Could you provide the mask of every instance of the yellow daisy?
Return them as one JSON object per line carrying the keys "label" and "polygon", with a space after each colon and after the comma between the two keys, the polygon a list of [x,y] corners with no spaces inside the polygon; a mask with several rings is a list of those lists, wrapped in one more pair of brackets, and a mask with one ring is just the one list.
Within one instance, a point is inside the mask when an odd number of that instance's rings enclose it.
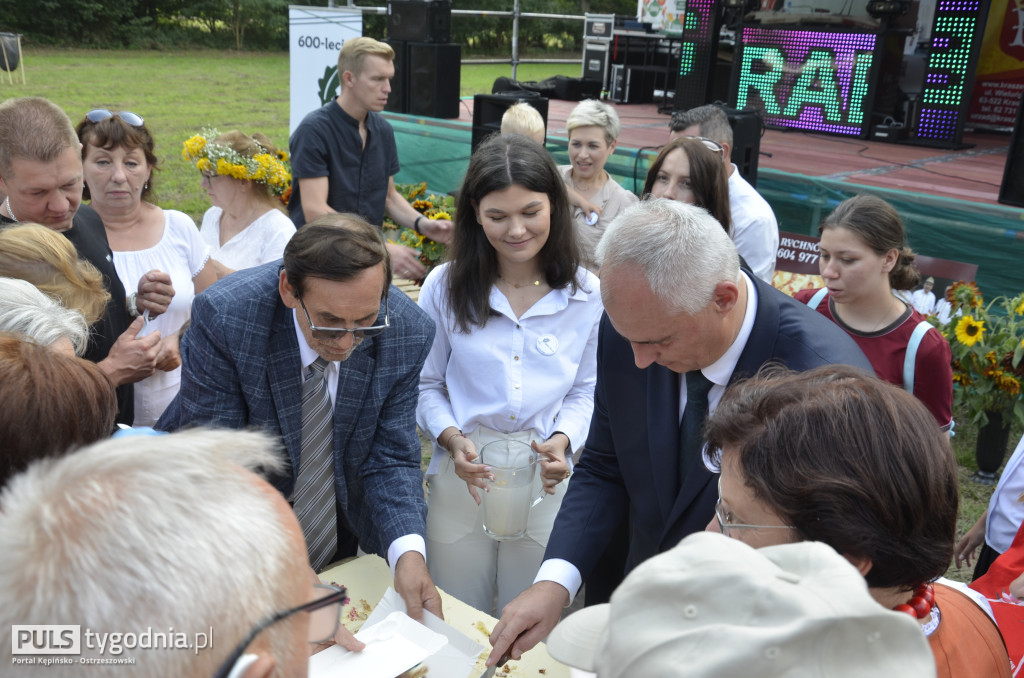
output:
{"label": "yellow daisy", "polygon": [[976,321],[971,315],[964,315],[958,322],[955,329],[955,334],[958,341],[966,346],[972,346],[982,339],[985,329],[983,321]]}

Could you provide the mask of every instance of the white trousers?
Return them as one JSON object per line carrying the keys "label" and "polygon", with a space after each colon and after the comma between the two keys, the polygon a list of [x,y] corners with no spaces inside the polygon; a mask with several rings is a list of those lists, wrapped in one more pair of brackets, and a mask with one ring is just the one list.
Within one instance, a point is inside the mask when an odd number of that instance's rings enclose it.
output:
{"label": "white trousers", "polygon": [[[483,512],[469,494],[467,483],[455,474],[454,462],[450,458],[441,463],[440,473],[428,477],[428,508],[426,541],[428,568],[435,584],[450,594],[477,609],[498,616],[503,607],[532,584],[543,557],[550,533],[567,484],[563,482],[556,486],[556,494],[547,496],[536,506],[531,509],[527,533],[517,540],[500,542],[490,538],[483,530]],[[488,434],[474,432],[468,435],[480,449]],[[507,436],[530,440],[530,431]],[[535,484],[539,493],[541,485],[538,474]]]}

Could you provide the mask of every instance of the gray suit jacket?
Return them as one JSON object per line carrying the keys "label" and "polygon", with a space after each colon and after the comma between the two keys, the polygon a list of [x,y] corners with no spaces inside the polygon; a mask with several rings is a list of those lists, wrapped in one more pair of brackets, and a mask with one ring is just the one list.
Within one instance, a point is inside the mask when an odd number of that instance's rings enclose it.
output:
{"label": "gray suit jacket", "polygon": [[[384,555],[393,540],[405,534],[425,534],[425,507],[420,466],[421,450],[415,422],[420,370],[433,341],[434,323],[403,293],[393,286],[390,292],[390,328],[377,337],[364,340],[341,366],[334,415],[335,474],[338,505],[365,551]],[[231,428],[256,427],[281,437],[292,466],[284,476],[269,480],[288,497],[292,492],[299,465],[301,438],[301,368],[292,310],[284,305],[278,293],[280,261],[232,274],[195,298],[192,310],[192,325],[181,342],[182,375],[180,392],[156,425],[158,429],[170,431],[195,424]]]}

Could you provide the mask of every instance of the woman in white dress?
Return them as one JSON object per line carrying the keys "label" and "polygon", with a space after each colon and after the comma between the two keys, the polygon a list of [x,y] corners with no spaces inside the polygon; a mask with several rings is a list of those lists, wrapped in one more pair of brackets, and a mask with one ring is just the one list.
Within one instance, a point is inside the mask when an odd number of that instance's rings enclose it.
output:
{"label": "woman in white dress", "polygon": [[148,201],[157,163],[153,140],[141,117],[129,111],[112,112],[103,108],[89,112],[76,128],[82,145],[85,186],[83,196],[102,219],[118,276],[127,289],[135,289],[142,276],[155,269],[170,274],[174,295],[166,312],[148,321],[140,336],[159,330],[162,345],[156,373],[135,384],[135,426],[151,426],[178,392],[180,377],[179,333],[189,320],[192,298],[216,280],[215,266],[210,259],[210,248],[203,242],[193,220],[182,212],[163,209]]}
{"label": "woman in white dress", "polygon": [[210,129],[185,141],[183,151],[185,159],[195,163],[202,175],[202,183],[213,205],[204,215],[200,231],[202,236],[212,249],[212,256],[229,270],[249,268],[282,258],[285,246],[295,231],[294,225],[284,212],[281,198],[291,185],[291,175],[286,164],[287,154],[279,149],[262,133],[247,135],[237,130],[221,133]]}
{"label": "woman in white dress", "polygon": [[[564,185],[552,160],[543,147],[520,135],[500,135],[487,140],[473,153],[459,196],[450,261],[430,272],[421,290],[418,303],[436,323],[437,333],[421,374],[417,423],[435,443],[428,474],[427,561],[436,585],[482,611],[498,610],[533,583],[564,491],[572,452],[584,444],[593,410],[598,326],[602,311],[598,278],[583,266]],[[530,443],[542,457],[540,475],[548,496],[530,511],[526,533],[516,540],[497,542],[484,533],[479,498],[490,476],[489,467],[475,462],[484,443],[504,438]]]}
{"label": "woman in white dress", "polygon": [[639,201],[636,196],[613,180],[605,169],[606,162],[614,151],[617,137],[621,130],[621,123],[615,109],[607,104],[594,100],[586,100],[579,103],[570,114],[566,122],[569,139],[568,151],[571,164],[558,167],[565,182],[579,197],[600,208],[600,212],[584,213],[583,209],[576,207],[573,212],[573,219],[585,253],[584,265],[592,271],[597,271],[598,265],[594,258],[596,247],[608,225],[623,209]]}

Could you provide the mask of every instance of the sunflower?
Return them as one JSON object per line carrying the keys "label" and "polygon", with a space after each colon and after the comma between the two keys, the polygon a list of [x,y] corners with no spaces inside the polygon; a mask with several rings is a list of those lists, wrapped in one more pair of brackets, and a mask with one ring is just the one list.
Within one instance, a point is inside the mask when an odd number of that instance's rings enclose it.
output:
{"label": "sunflower", "polygon": [[1017,305],[1014,311],[1016,315],[1024,315],[1024,298],[1022,298],[1021,302]]}
{"label": "sunflower", "polygon": [[1000,374],[996,380],[997,387],[1013,397],[1020,394],[1020,383],[1015,377],[1005,374]]}
{"label": "sunflower", "polygon": [[972,346],[982,339],[985,329],[983,321],[976,321],[971,315],[964,315],[958,322],[955,329],[955,334],[958,341],[966,346]]}
{"label": "sunflower", "polygon": [[447,212],[443,210],[440,210],[433,213],[429,216],[429,219],[434,220],[451,220],[451,215]]}

